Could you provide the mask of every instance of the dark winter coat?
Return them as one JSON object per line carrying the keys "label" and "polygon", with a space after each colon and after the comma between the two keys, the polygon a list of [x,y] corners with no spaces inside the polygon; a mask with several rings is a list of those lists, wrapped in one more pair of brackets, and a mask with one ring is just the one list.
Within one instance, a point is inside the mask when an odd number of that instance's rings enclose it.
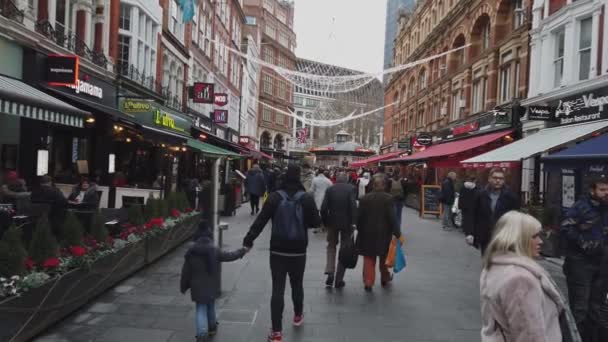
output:
{"label": "dark winter coat", "polygon": [[459,209],[462,211],[462,227],[465,235],[473,235],[474,215],[474,205],[475,199],[477,195],[478,190],[474,182],[465,182],[460,192],[458,204]]}
{"label": "dark winter coat", "polygon": [[[243,246],[251,248],[255,239],[259,236],[267,224],[273,217],[281,202],[282,198],[280,194],[276,192],[270,193],[259,214],[253,223],[243,242]],[[297,241],[285,240],[273,235],[270,242],[270,251],[273,252],[289,254],[305,254],[308,244],[308,235],[306,230],[306,239],[302,241]],[[310,228],[315,228],[319,227],[321,223],[321,219],[312,194],[307,193],[301,198],[303,212],[305,221],[303,227]],[[286,186],[284,189],[290,197],[295,195],[297,191],[304,191],[304,187],[300,184],[296,187]]]}
{"label": "dark winter coat", "polygon": [[596,265],[602,261],[604,241],[608,241],[608,233],[606,229],[608,226],[608,206],[603,206],[597,201],[592,199],[590,195],[586,195],[578,201],[567,211],[565,220],[562,222],[561,231],[566,246],[566,255],[575,256],[582,256],[591,258]]}
{"label": "dark winter coat", "polygon": [[[83,199],[81,203],[88,205],[92,207],[97,207],[99,203],[100,199],[97,193],[97,186],[91,185],[85,192]],[[80,185],[73,188],[68,200],[73,201],[77,198],[81,190]]]}
{"label": "dark winter coat", "polygon": [[443,204],[448,205],[453,205],[455,200],[455,191],[454,184],[452,179],[448,177],[446,177],[446,179],[442,182],[440,198],[440,202]]}
{"label": "dark winter coat", "polygon": [[386,256],[393,235],[398,238],[402,235],[397,221],[396,212],[394,208],[393,199],[391,195],[382,191],[373,191],[362,198],[359,203],[357,227],[358,232],[356,244],[357,250],[360,255],[367,256]]}
{"label": "dark winter coat", "polygon": [[331,228],[346,231],[350,230],[352,225],[356,224],[357,216],[356,217],[357,207],[354,189],[353,185],[346,183],[337,183],[327,189],[321,208],[321,216],[325,225]]}
{"label": "dark winter coat", "polygon": [[506,213],[512,210],[520,210],[520,203],[519,199],[515,194],[505,187],[501,192],[496,204],[495,211],[492,213],[491,205],[490,190],[488,189],[478,192],[474,202],[473,211],[474,220],[473,225],[474,244],[484,252],[491,239],[494,227],[499,218]]}
{"label": "dark winter coat", "polygon": [[220,263],[237,260],[245,255],[245,249],[242,248],[231,252],[224,251],[216,247],[212,239],[208,238],[200,238],[192,248],[186,253],[181,275],[180,288],[181,293],[185,293],[189,288],[192,301],[203,304],[207,304],[212,302],[220,296],[220,288],[221,278]]}
{"label": "dark winter coat", "polygon": [[257,169],[250,169],[247,174],[245,181],[245,188],[248,193],[257,196],[262,196],[266,191],[266,181],[264,176],[261,170]]}

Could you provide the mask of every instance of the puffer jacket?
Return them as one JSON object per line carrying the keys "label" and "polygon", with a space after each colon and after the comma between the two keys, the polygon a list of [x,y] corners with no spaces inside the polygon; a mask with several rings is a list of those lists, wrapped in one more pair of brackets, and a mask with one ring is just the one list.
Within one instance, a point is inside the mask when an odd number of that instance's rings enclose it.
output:
{"label": "puffer jacket", "polygon": [[603,206],[589,195],[586,195],[578,201],[567,211],[566,216],[561,225],[561,233],[564,239],[566,246],[566,256],[584,256],[590,259],[592,263],[599,264],[603,256],[603,242],[608,240],[608,206]]}

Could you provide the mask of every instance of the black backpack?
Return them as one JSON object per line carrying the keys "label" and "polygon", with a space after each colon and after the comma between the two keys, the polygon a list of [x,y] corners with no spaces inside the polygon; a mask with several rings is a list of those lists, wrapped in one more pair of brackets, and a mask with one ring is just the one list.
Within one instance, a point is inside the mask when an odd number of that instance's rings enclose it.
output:
{"label": "black backpack", "polygon": [[284,240],[295,241],[301,241],[306,239],[306,229],[304,221],[304,216],[301,198],[305,195],[305,191],[299,191],[291,198],[285,191],[281,190],[276,192],[281,196],[281,201],[276,211],[272,220],[272,235]]}

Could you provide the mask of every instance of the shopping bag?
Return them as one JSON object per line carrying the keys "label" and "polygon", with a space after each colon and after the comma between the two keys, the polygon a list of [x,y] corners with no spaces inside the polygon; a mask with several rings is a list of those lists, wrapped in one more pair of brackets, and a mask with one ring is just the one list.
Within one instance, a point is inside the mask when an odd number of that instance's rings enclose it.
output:
{"label": "shopping bag", "polygon": [[265,192],[262,197],[262,203],[263,205],[266,201],[268,196],[268,192]]}
{"label": "shopping bag", "polygon": [[385,264],[388,268],[394,267],[395,263],[396,245],[396,241],[397,241],[395,237],[393,237],[390,244],[386,259]]}
{"label": "shopping bag", "polygon": [[400,241],[397,241],[397,243],[395,255],[394,272],[398,273],[406,267],[406,261],[405,254],[403,250],[402,245]]}
{"label": "shopping bag", "polygon": [[356,250],[355,243],[354,235],[352,233],[351,236],[340,244],[340,247],[338,259],[343,266],[348,269],[355,269],[358,259],[358,255]]}

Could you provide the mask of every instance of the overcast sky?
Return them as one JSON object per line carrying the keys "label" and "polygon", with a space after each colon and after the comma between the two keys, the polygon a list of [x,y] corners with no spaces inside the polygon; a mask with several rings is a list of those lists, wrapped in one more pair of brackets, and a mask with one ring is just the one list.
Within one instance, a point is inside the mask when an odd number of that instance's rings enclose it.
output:
{"label": "overcast sky", "polygon": [[297,43],[296,56],[367,72],[380,72],[383,68],[383,60],[386,8],[386,0],[295,0],[295,32],[297,36]]}

